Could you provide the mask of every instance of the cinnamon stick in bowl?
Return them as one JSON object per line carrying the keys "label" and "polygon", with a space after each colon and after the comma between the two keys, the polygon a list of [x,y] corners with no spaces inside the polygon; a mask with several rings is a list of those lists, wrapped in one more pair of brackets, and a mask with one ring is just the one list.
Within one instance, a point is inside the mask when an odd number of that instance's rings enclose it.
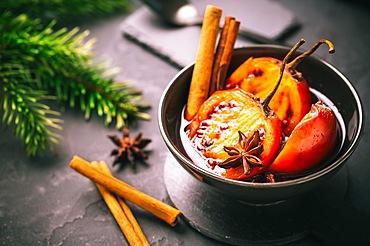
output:
{"label": "cinnamon stick in bowl", "polygon": [[216,81],[216,90],[220,90],[225,89],[225,85],[226,81],[227,71],[229,67],[234,49],[234,47],[237,37],[239,30],[240,25],[240,21],[236,20],[230,20],[230,25],[228,29],[227,38],[219,66],[219,74]]}
{"label": "cinnamon stick in bowl", "polygon": [[200,106],[208,97],[209,88],[210,84],[215,48],[219,30],[220,21],[222,13],[222,9],[216,6],[211,5],[207,5],[204,16],[199,44],[190,87],[185,116],[186,119],[189,120],[197,113]]}
{"label": "cinnamon stick in bowl", "polygon": [[224,24],[219,38],[214,57],[214,61],[213,62],[211,79],[209,89],[209,94],[208,96],[212,95],[217,89],[218,91],[217,85],[218,77],[219,79],[220,64],[225,48],[227,40],[230,24],[232,20],[235,20],[235,17],[231,16],[226,16],[224,20]]}

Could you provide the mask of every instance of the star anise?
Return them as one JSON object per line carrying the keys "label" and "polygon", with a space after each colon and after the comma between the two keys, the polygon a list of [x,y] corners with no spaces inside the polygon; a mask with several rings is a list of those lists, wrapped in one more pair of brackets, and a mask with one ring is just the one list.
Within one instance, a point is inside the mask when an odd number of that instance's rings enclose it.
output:
{"label": "star anise", "polygon": [[238,131],[239,135],[239,139],[238,144],[240,148],[239,149],[235,147],[231,146],[231,147],[224,146],[224,151],[226,151],[230,157],[217,165],[226,169],[242,165],[244,170],[244,174],[249,174],[252,166],[257,166],[262,167],[263,163],[259,156],[263,151],[263,146],[260,140],[258,131],[255,131],[248,139],[242,131]]}
{"label": "star anise", "polygon": [[111,155],[116,157],[113,162],[113,166],[119,163],[123,164],[128,162],[132,168],[136,169],[136,160],[141,160],[139,161],[147,160],[148,156],[147,151],[143,150],[152,140],[146,138],[142,138],[142,133],[138,133],[134,138],[130,139],[129,135],[130,133],[129,129],[125,128],[123,130],[123,136],[124,137],[120,138],[115,135],[110,135],[108,136],[112,141],[118,148],[112,150]]}

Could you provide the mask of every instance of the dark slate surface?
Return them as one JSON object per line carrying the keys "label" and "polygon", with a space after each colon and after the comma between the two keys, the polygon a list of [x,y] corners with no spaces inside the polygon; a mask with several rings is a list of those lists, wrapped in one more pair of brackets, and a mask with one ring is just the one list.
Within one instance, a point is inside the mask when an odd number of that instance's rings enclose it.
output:
{"label": "dark slate surface", "polygon": [[[94,117],[88,122],[84,122],[82,113],[76,110],[67,110],[63,115],[64,122],[63,141],[58,149],[59,157],[47,155],[43,158],[27,158],[18,139],[13,138],[10,130],[0,133],[0,245],[128,245],[121,232],[92,182],[71,170],[68,165],[73,155],[78,155],[89,160],[105,160],[111,164],[110,150],[114,147],[106,135],[119,133],[114,129],[104,127],[101,119]],[[133,134],[140,130],[147,137],[152,138],[153,143],[147,147],[152,150],[147,166],[139,165],[136,173],[127,167],[122,169],[114,168],[113,174],[140,190],[166,202],[170,202],[164,182],[164,166],[168,152],[160,136],[157,124],[157,106],[163,89],[179,69],[162,60],[135,43],[122,37],[120,26],[127,16],[123,15],[105,20],[97,20],[83,27],[91,30],[91,37],[97,37],[96,53],[110,60],[112,64],[124,68],[118,78],[131,82],[144,91],[144,97],[154,106],[149,112],[153,118],[150,122],[140,122],[138,129],[132,129]],[[322,38],[328,38],[336,44],[336,55],[329,56],[325,49],[320,49],[315,53],[324,58],[345,74],[353,83],[363,101],[365,117],[369,115],[370,69],[369,56],[370,32],[370,20],[369,9],[364,6],[346,1],[329,0],[325,1],[313,0],[309,1],[279,0],[279,2],[295,13],[302,26],[300,30],[286,40],[287,44],[293,44],[302,36],[310,45]],[[329,236],[337,236],[336,245],[341,241],[341,228],[336,228],[343,223],[343,214],[366,217],[370,215],[370,187],[369,124],[365,124],[362,140],[357,149],[346,164],[348,179],[347,191],[340,207],[333,205],[333,209],[327,208],[326,213],[337,211],[338,224],[334,218],[328,222],[322,219],[321,215],[310,215],[315,228],[321,232],[327,230]],[[225,245],[200,234],[181,219],[179,224],[173,228],[142,210],[130,204],[151,245]],[[303,239],[288,245],[324,245],[325,239],[321,240],[311,234]],[[320,201],[318,197],[313,196],[311,201],[313,205]],[[348,228],[359,226],[354,222],[348,221]]]}
{"label": "dark slate surface", "polygon": [[[136,41],[167,60],[180,67],[183,67],[194,61],[196,56],[199,40],[201,28],[198,26],[192,26],[180,28],[172,27],[162,21],[146,6],[143,6],[126,19],[122,24],[121,28],[124,35]],[[258,1],[248,0],[234,0],[224,1],[220,0],[216,1],[202,0],[194,1],[194,5],[200,15],[203,15],[206,5],[211,4],[221,7],[223,11],[222,14],[221,23],[223,22],[224,16],[231,15],[240,21],[241,29],[248,30],[273,41],[276,40],[294,27],[299,26],[294,13],[280,4],[270,0],[262,0]],[[254,41],[243,38],[239,38],[236,43],[235,47],[243,46],[254,43]],[[268,18],[264,18],[264,21],[260,21],[260,16],[264,14],[268,14]]]}

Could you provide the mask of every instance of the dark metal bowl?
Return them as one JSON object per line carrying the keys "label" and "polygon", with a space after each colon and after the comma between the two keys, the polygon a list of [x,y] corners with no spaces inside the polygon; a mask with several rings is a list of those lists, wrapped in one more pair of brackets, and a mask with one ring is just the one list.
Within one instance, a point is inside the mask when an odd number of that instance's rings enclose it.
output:
{"label": "dark metal bowl", "polygon": [[[288,199],[302,194],[322,184],[338,172],[345,162],[351,155],[360,141],[360,137],[363,127],[363,112],[361,102],[357,93],[350,81],[339,71],[331,65],[312,54],[300,63],[297,69],[302,72],[310,87],[324,94],[333,102],[342,118],[342,142],[336,154],[327,165],[314,172],[292,180],[274,183],[255,183],[226,179],[198,166],[192,162],[186,153],[180,139],[180,126],[182,111],[187,100],[190,83],[194,64],[189,65],[180,71],[172,80],[164,91],[160,101],[158,122],[162,137],[168,148],[179,164],[195,177],[200,180],[206,185],[213,187],[217,191],[223,193],[245,202],[258,204],[265,203],[272,203]],[[264,45],[247,47],[235,49],[229,69],[229,74],[250,56],[256,57],[267,56],[283,59],[289,50],[287,47]]]}

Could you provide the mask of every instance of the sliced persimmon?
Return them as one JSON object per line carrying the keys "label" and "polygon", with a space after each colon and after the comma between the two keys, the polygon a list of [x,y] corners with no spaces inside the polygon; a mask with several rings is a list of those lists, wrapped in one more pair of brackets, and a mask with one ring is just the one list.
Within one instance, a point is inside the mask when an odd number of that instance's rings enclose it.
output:
{"label": "sliced persimmon", "polygon": [[219,163],[227,159],[229,156],[224,150],[224,146],[233,146],[237,145],[239,137],[239,131],[249,136],[257,130],[264,151],[258,156],[263,163],[261,167],[257,166],[253,166],[249,173],[245,173],[242,166],[226,169],[220,174],[225,177],[238,180],[243,180],[264,172],[276,157],[280,148],[282,137],[282,132],[281,121],[272,113],[267,115],[260,101],[251,94],[239,88],[217,91],[202,104],[199,110],[188,127],[188,135],[195,149],[214,167]]}
{"label": "sliced persimmon", "polygon": [[274,161],[268,169],[271,173],[290,174],[297,174],[308,170],[316,166],[321,163],[331,155],[336,145],[337,133],[337,123],[335,115],[331,108],[320,101],[314,104],[313,104],[310,111],[295,128],[286,142],[283,148]]}
{"label": "sliced persimmon", "polygon": [[[289,136],[292,130],[310,109],[311,105],[311,98],[308,84],[303,77],[297,78],[292,76],[291,71],[287,68],[286,68],[280,85],[271,101],[270,100],[269,106],[282,121],[283,123],[283,131],[285,135]],[[239,87],[253,94],[262,100],[265,98],[274,87],[276,82],[274,78],[278,76],[282,61],[278,59],[270,57],[262,57],[256,58],[250,57],[228,78],[226,88],[230,88]]]}

